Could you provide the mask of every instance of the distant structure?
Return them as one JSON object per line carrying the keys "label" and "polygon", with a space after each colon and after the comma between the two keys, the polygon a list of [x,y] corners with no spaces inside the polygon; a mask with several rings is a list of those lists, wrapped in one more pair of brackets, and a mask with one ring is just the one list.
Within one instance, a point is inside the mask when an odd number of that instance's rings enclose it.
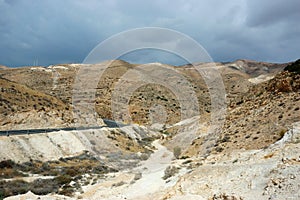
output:
{"label": "distant structure", "polygon": [[38,66],[38,59],[35,59],[33,63],[33,66]]}

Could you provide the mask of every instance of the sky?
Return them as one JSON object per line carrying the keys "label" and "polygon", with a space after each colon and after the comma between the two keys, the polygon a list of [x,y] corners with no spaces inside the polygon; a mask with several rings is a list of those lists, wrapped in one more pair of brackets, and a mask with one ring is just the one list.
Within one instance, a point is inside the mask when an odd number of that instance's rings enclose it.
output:
{"label": "sky", "polygon": [[[300,45],[300,0],[232,0],[228,1],[216,0],[117,0],[45,0],[41,1],[35,0],[0,0],[0,64],[12,67],[34,65],[41,65],[45,66],[62,63],[81,63],[92,50],[100,43],[112,36],[126,30],[145,27],[159,27],[171,29],[187,35],[199,43],[208,53],[214,62],[226,62],[241,59],[247,59],[271,62],[287,62],[299,59]],[[178,65],[184,61],[171,53],[154,50],[141,50],[131,52],[119,58],[132,62],[140,63],[147,62],[161,62]]]}

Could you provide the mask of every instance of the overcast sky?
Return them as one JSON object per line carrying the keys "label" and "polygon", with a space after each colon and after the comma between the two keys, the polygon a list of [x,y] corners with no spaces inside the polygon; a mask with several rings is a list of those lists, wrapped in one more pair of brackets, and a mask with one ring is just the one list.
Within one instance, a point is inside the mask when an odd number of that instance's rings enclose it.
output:
{"label": "overcast sky", "polygon": [[[0,0],[0,64],[8,66],[20,66],[37,64],[46,66],[51,64],[64,63],[81,63],[91,50],[102,41],[115,34],[130,29],[144,27],[161,27],[173,29],[188,35],[194,39],[205,48],[214,61],[232,61],[238,59],[249,59],[274,62],[285,62],[298,59],[300,50],[300,0],[232,0],[228,1],[218,0],[153,0],[149,1],[133,0],[52,0]],[[180,63],[176,58],[157,52],[157,57],[146,51],[135,52],[121,58],[134,62],[152,62],[159,61],[173,64]]]}

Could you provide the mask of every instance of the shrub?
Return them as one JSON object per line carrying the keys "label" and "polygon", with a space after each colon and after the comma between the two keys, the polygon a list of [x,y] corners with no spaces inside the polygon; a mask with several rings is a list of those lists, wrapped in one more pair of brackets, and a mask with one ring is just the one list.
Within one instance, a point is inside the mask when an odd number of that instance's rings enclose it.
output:
{"label": "shrub", "polygon": [[108,167],[100,164],[100,165],[95,166],[92,170],[92,173],[99,174],[101,174],[109,172],[110,170]]}
{"label": "shrub", "polygon": [[286,129],[282,129],[278,132],[279,138],[279,139],[283,138],[285,134],[287,131]]}
{"label": "shrub", "polygon": [[142,173],[138,172],[140,173],[136,173],[134,177],[135,182],[137,180],[138,180],[142,178]]}
{"label": "shrub", "polygon": [[67,187],[63,187],[61,191],[60,190],[58,194],[66,196],[72,196],[74,191],[75,191],[74,188],[73,188],[69,186],[65,186]]}
{"label": "shrub", "polygon": [[0,164],[0,168],[13,168],[15,164],[12,160],[3,160],[5,161],[1,161]]}
{"label": "shrub", "polygon": [[142,153],[140,157],[141,160],[147,160],[148,159],[150,155],[146,153]]}
{"label": "shrub", "polygon": [[31,184],[31,188],[30,189],[34,194],[39,195],[46,195],[53,192],[58,192],[59,186],[56,182],[50,179],[37,179]]}
{"label": "shrub", "polygon": [[72,168],[68,168],[66,171],[66,175],[69,175],[70,177],[74,177],[79,173],[76,169]]}
{"label": "shrub", "polygon": [[22,169],[21,167],[22,171],[27,172],[28,172],[34,168],[35,167],[33,163],[31,162],[25,162],[21,165]]}
{"label": "shrub", "polygon": [[223,193],[224,194],[216,195],[216,194],[212,197],[207,200],[243,200],[243,199],[242,197],[230,196]]}
{"label": "shrub", "polygon": [[177,146],[173,148],[173,154],[177,160],[178,158],[179,160],[179,157],[181,153],[181,148]]}
{"label": "shrub", "polygon": [[217,147],[215,148],[216,152],[218,152],[219,153],[223,151],[225,149],[222,147]]}
{"label": "shrub", "polygon": [[4,198],[4,190],[2,189],[0,189],[0,200],[3,200]]}
{"label": "shrub", "polygon": [[220,143],[221,141],[221,143],[230,142],[230,136],[226,135],[225,135],[223,139],[221,139]]}
{"label": "shrub", "polygon": [[161,178],[165,180],[173,176],[177,173],[178,173],[179,169],[177,167],[173,166],[169,166],[165,169],[164,176]]}
{"label": "shrub", "polygon": [[124,181],[119,181],[121,182],[115,183],[111,186],[113,187],[118,187],[123,185],[126,184]]}
{"label": "shrub", "polygon": [[25,194],[28,190],[29,192],[29,186],[27,182],[20,180],[16,180],[14,181],[5,182],[5,181],[0,182],[0,193],[2,193],[2,196],[5,197],[21,194]]}
{"label": "shrub", "polygon": [[58,184],[62,185],[70,183],[72,181],[72,177],[69,175],[62,175],[57,177],[53,180],[57,181]]}

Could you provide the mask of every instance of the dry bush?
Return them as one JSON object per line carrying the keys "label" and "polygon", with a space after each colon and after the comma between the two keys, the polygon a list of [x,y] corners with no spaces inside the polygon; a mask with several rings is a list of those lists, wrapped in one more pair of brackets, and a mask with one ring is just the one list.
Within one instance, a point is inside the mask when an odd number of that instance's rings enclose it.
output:
{"label": "dry bush", "polygon": [[173,148],[173,154],[176,159],[180,159],[179,158],[181,154],[181,148],[177,146]]}
{"label": "dry bush", "polygon": [[216,195],[216,194],[212,197],[208,199],[210,200],[243,200],[243,199],[242,197],[238,197],[227,195],[223,193],[224,194]]}
{"label": "dry bush", "polygon": [[140,173],[136,173],[134,177],[134,181],[136,181],[142,178],[142,173],[138,172]]}
{"label": "dry bush", "polygon": [[165,180],[173,176],[177,173],[178,173],[179,169],[177,167],[173,166],[169,166],[165,169],[164,176],[163,175],[162,179]]}

